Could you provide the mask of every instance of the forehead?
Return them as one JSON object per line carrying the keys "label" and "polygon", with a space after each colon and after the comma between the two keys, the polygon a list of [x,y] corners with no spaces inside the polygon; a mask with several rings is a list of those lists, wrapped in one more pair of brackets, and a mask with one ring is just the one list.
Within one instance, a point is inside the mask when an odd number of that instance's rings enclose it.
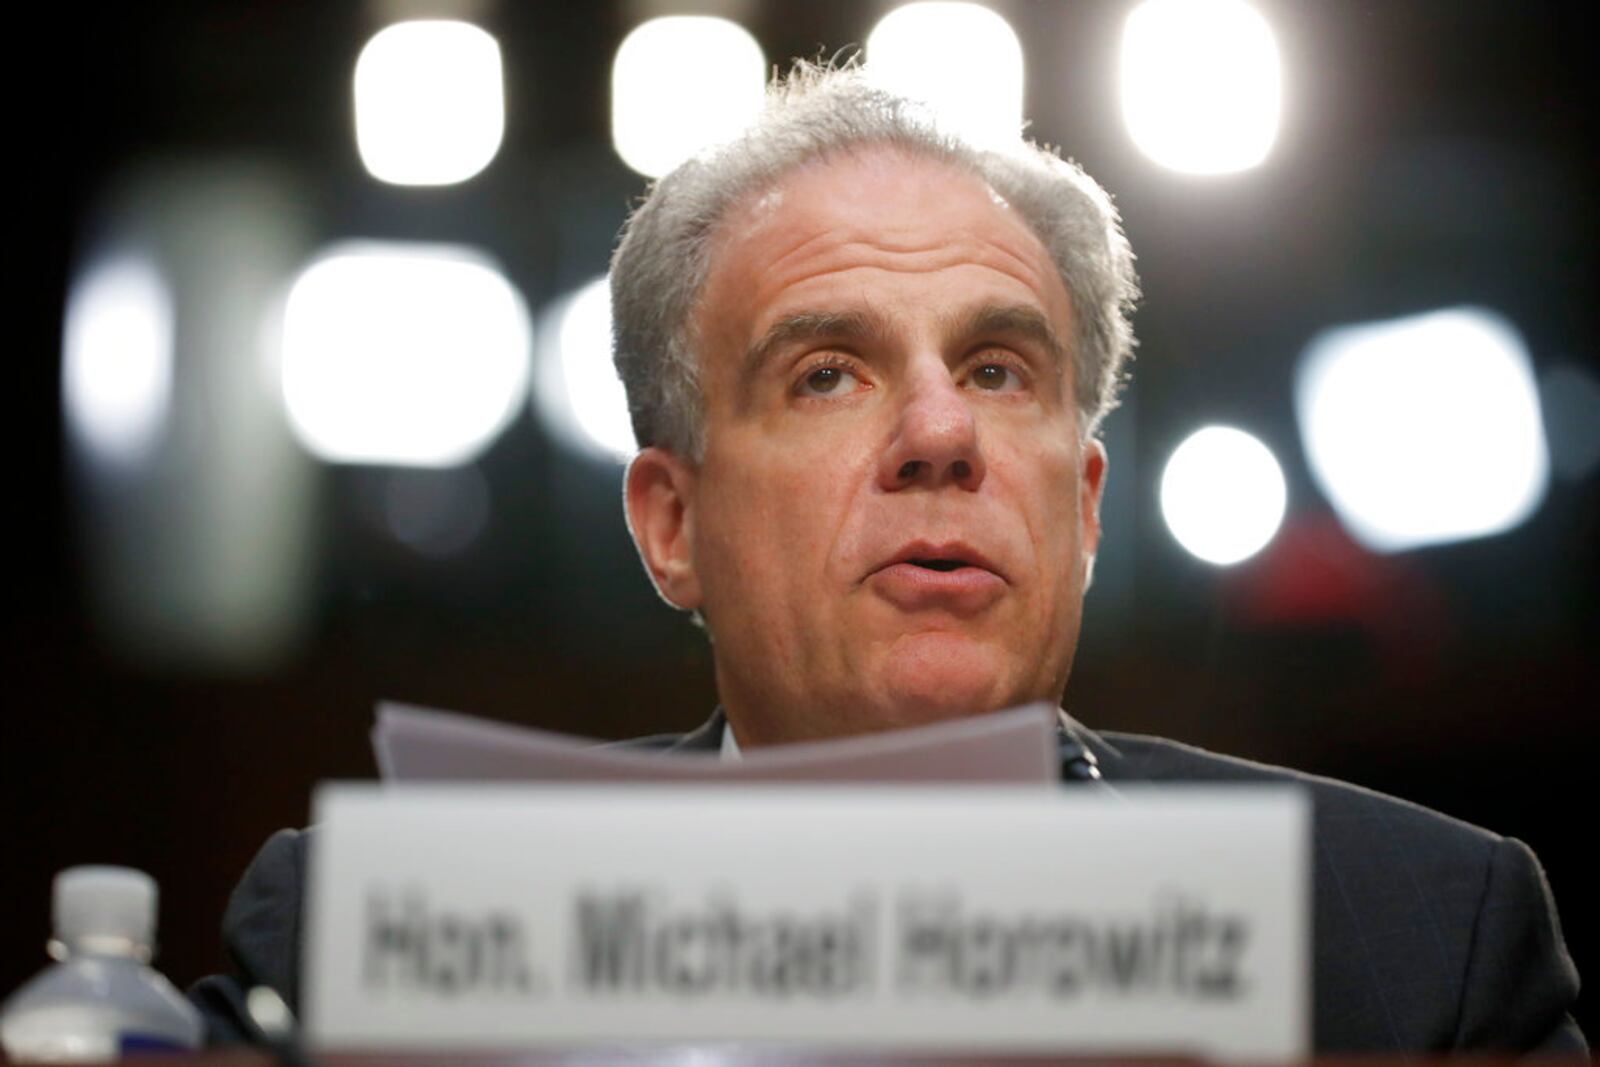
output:
{"label": "forehead", "polygon": [[[866,149],[803,166],[735,205],[725,216],[712,242],[710,267],[698,311],[702,337],[742,322],[745,334],[758,333],[776,317],[798,310],[826,310],[809,302],[870,304],[879,297],[939,292],[939,298],[1037,304],[1065,336],[1071,315],[1069,297],[1046,248],[1022,217],[980,177],[953,165],[885,147]],[[947,317],[965,309],[945,306],[931,309]]]}

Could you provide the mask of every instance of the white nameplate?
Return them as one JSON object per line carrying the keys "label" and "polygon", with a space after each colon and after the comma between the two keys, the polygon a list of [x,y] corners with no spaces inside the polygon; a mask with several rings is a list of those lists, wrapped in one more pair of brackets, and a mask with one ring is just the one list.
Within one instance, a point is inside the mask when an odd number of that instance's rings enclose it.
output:
{"label": "white nameplate", "polygon": [[529,1046],[730,1041],[832,1048],[1187,1053],[1237,1058],[1299,1059],[1309,1052],[1309,801],[1290,787],[1125,788],[1119,797],[1084,788],[416,786],[333,785],[318,792],[310,874],[305,1011],[311,1041],[328,1049],[508,1049]]}

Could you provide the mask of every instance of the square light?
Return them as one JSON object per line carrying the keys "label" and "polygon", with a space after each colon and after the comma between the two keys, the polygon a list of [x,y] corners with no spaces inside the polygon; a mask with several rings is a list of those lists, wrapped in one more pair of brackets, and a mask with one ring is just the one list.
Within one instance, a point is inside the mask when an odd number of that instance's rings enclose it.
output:
{"label": "square light", "polygon": [[422,20],[393,24],[371,37],[355,64],[354,90],[357,145],[365,167],[378,180],[401,185],[445,185],[467,180],[488,165],[498,151],[504,132],[504,101],[500,49],[495,39],[479,27],[460,21]]}
{"label": "square light", "polygon": [[1477,307],[1441,310],[1390,321],[1344,326],[1324,331],[1312,340],[1301,360],[1296,379],[1296,411],[1311,472],[1348,530],[1368,548],[1388,552],[1491,535],[1516,527],[1536,510],[1546,491],[1549,461],[1538,394],[1527,350],[1515,328],[1502,317]]}
{"label": "square light", "polygon": [[1023,131],[1024,65],[1021,45],[1009,22],[997,12],[979,4],[949,0],[928,0],[904,5],[887,14],[876,25],[866,41],[866,74],[877,84],[927,104],[945,126],[977,145],[1003,147],[1019,139]]}
{"label": "square light", "polygon": [[1121,100],[1124,119],[1132,140],[1151,160],[1178,172],[1207,175],[1239,172],[1263,163],[1277,137],[1281,111],[1281,63],[1275,34],[1261,14],[1243,0],[1145,0],[1126,18],[1121,51]]}
{"label": "square light", "polygon": [[615,150],[629,167],[650,178],[664,175],[699,150],[736,136],[761,109],[765,93],[765,58],[758,43],[745,29],[727,19],[695,16],[674,16],[652,19],[635,28],[620,45],[613,62],[612,93],[612,133]]}
{"label": "square light", "polygon": [[521,404],[527,378],[531,328],[521,295],[487,258],[467,248],[351,242],[320,254],[294,281],[284,307],[282,389],[292,429],[309,451],[329,461],[431,467],[458,465],[472,460],[498,435]]}

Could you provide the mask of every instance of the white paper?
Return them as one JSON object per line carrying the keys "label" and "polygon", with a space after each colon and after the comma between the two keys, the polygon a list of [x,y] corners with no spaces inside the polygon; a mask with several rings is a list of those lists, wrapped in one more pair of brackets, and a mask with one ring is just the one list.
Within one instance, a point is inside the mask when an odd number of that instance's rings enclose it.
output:
{"label": "white paper", "polygon": [[723,761],[717,753],[667,753],[600,744],[592,740],[394,703],[380,703],[372,742],[383,779],[393,781],[685,782],[822,781],[886,782],[1055,783],[1060,779],[1056,744],[1057,710],[1042,704],[931,725],[839,740],[750,750],[738,761]]}

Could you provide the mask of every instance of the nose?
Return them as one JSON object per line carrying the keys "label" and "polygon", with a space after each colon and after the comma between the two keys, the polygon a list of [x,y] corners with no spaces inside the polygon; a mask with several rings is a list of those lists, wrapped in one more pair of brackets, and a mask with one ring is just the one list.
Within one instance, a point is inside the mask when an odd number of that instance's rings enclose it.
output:
{"label": "nose", "polygon": [[969,399],[940,360],[910,381],[904,401],[897,413],[891,439],[879,466],[880,487],[892,491],[915,487],[940,487],[948,485],[974,492],[984,479],[985,467],[974,413]]}

